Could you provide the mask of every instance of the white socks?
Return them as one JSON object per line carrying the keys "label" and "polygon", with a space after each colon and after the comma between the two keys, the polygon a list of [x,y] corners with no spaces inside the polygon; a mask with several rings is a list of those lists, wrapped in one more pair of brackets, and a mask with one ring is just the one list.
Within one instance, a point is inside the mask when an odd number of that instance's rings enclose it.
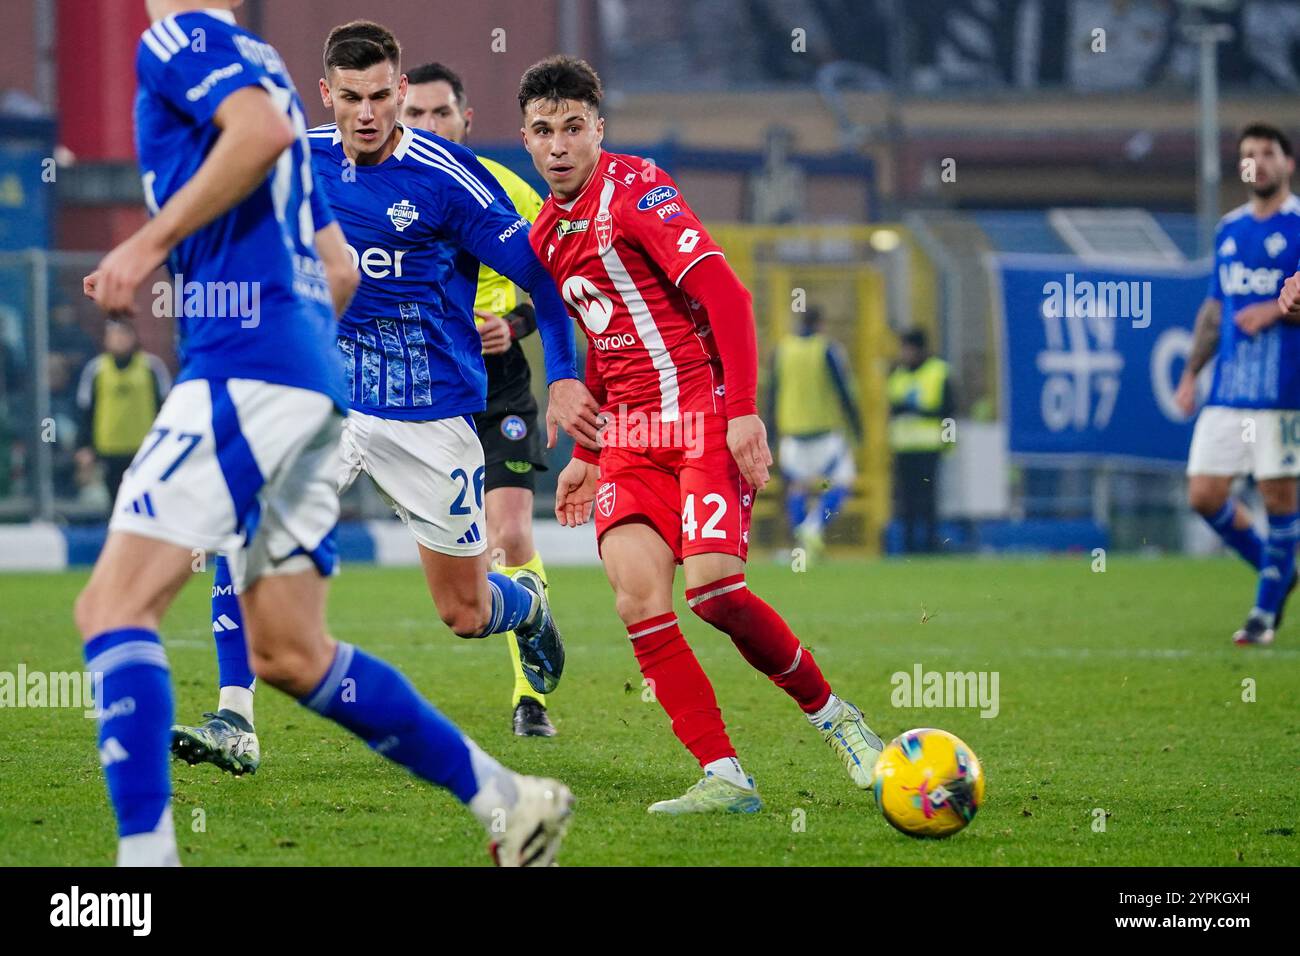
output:
{"label": "white socks", "polygon": [[168,803],[155,830],[120,838],[118,848],[117,867],[180,867],[170,802]]}
{"label": "white socks", "polygon": [[734,756],[715,760],[703,766],[706,775],[711,774],[737,786],[747,790],[754,788],[738,761]]}
{"label": "white socks", "polygon": [[820,709],[814,713],[805,715],[813,726],[820,729],[826,721],[833,720],[839,716],[843,705],[842,701],[833,694],[831,694],[826,704]]}
{"label": "white socks", "polygon": [[254,696],[253,689],[240,686],[224,686],[220,688],[218,710],[229,710],[237,714],[248,722],[250,726],[254,724]]}
{"label": "white socks", "polygon": [[519,798],[517,776],[479,748],[472,740],[464,739],[469,749],[471,762],[475,777],[479,784],[479,789],[467,806],[492,835],[504,833],[507,816],[515,807]]}

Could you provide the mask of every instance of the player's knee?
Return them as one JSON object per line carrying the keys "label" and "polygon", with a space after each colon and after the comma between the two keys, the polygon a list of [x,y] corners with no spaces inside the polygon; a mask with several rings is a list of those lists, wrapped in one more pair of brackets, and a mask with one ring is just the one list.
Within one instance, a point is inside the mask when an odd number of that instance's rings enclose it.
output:
{"label": "player's knee", "polygon": [[616,596],[616,612],[625,625],[631,625],[666,612],[672,607],[664,608],[661,601],[650,595],[632,592],[619,592]]}
{"label": "player's knee", "polygon": [[438,608],[443,623],[459,637],[464,638],[482,637],[491,617],[490,603],[486,602],[480,604],[469,600]]}
{"label": "player's knee", "polygon": [[1226,496],[1215,488],[1200,487],[1193,485],[1189,487],[1188,496],[1189,506],[1198,513],[1206,517],[1212,517],[1220,511],[1226,501]]}
{"label": "player's knee", "polygon": [[532,546],[530,530],[530,518],[512,514],[498,518],[491,531],[491,538],[494,549],[499,549],[504,552],[506,564],[511,565],[525,561],[532,557]]}
{"label": "player's knee", "polygon": [[78,595],[74,604],[74,618],[75,624],[82,636],[83,640],[88,640],[102,630],[97,627],[99,611],[96,596],[91,586],[87,586]]}
{"label": "player's knee", "polygon": [[329,666],[328,651],[299,645],[289,646],[271,646],[249,647],[249,662],[255,676],[262,682],[297,697],[302,697],[313,689]]}
{"label": "player's knee", "polygon": [[130,627],[157,629],[157,619],[146,610],[130,602],[130,595],[104,593],[104,589],[92,582],[85,587],[75,600],[73,613],[75,624],[85,641],[108,630]]}
{"label": "player's knee", "polygon": [[1283,483],[1271,482],[1261,482],[1258,486],[1263,504],[1267,513],[1271,515],[1282,515],[1296,511],[1296,490],[1294,486]]}
{"label": "player's knee", "polygon": [[729,631],[736,620],[743,610],[743,601],[749,592],[742,587],[740,590],[717,595],[688,604],[695,615],[713,627],[723,631]]}

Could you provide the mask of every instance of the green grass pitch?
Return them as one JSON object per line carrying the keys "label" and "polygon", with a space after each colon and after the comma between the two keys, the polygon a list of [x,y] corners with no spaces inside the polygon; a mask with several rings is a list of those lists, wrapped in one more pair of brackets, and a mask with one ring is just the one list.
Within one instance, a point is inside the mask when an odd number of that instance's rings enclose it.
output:
{"label": "green grass pitch", "polygon": [[[600,569],[553,569],[551,596],[568,645],[567,675],[550,703],[561,735],[553,740],[517,740],[509,732],[508,654],[500,640],[460,641],[438,623],[418,569],[346,568],[333,587],[329,617],[334,633],[392,661],[483,747],[520,771],[558,776],[575,790],[578,810],[561,861],[567,865],[1296,865],[1300,859],[1295,793],[1300,752],[1300,642],[1293,624],[1271,649],[1235,649],[1229,639],[1252,598],[1253,577],[1234,561],[1112,557],[1105,573],[1093,573],[1091,556],[1025,561],[964,559],[826,563],[801,573],[756,561],[749,580],[790,621],[840,694],[857,703],[885,738],[916,726],[939,726],[962,736],[981,757],[987,778],[986,804],[969,829],[944,842],[910,841],[886,825],[869,794],[858,792],[793,703],[745,664],[728,640],[689,614],[678,599],[685,632],[716,686],[733,741],[767,804],[753,817],[659,819],[646,816],[648,803],[683,792],[699,776],[656,703],[643,701],[639,673]],[[418,782],[341,730],[267,687],[258,693],[258,726],[265,758],[257,776],[237,780],[210,767],[174,764],[175,822],[185,865],[485,865],[485,839],[477,823],[446,794]],[[109,864],[116,844],[89,721],[79,709],[0,709],[0,865]],[[0,575],[0,672],[80,670],[82,661],[69,610],[85,573]],[[206,576],[184,590],[164,627],[181,719],[215,707],[215,665],[208,620]],[[975,710],[894,708],[891,674],[925,670],[998,672],[1001,711],[987,720]]]}

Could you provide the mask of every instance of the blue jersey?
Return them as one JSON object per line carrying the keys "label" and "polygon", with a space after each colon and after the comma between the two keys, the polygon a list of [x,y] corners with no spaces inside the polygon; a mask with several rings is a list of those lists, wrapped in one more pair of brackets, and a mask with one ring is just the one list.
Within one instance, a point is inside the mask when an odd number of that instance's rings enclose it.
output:
{"label": "blue jersey", "polygon": [[135,105],[135,132],[146,203],[153,214],[196,174],[221,132],[213,118],[225,97],[247,86],[262,89],[288,118],[299,135],[268,176],[246,199],[179,243],[168,257],[173,289],[181,366],[179,380],[248,378],[325,393],[346,409],[340,363],[334,346],[335,324],[328,286],[314,246],[315,232],[333,220],[313,180],[302,104],[281,59],[272,47],[238,25],[227,11],[196,11],[163,18],[142,34],[136,57],[138,89]]}
{"label": "blue jersey", "polygon": [[353,408],[378,417],[411,420],[432,420],[479,412],[486,407],[486,375],[473,310],[481,261],[533,294],[540,330],[551,339],[546,352],[548,379],[577,376],[573,327],[549,275],[537,260],[528,240],[529,222],[515,210],[504,190],[468,149],[430,133],[400,126],[401,137],[391,156],[377,165],[356,165],[347,160],[335,124],[309,130],[316,176],[341,226],[354,262],[361,271],[361,286],[339,324],[338,340]]}
{"label": "blue jersey", "polygon": [[1256,220],[1247,203],[1222,218],[1216,230],[1214,270],[1210,280],[1209,296],[1222,304],[1221,333],[1213,385],[1208,404],[1241,408],[1300,409],[1300,325],[1280,320],[1252,337],[1238,328],[1233,318],[1240,309],[1259,302],[1275,302],[1284,281],[1300,267],[1300,199],[1291,194],[1277,212],[1265,220]]}

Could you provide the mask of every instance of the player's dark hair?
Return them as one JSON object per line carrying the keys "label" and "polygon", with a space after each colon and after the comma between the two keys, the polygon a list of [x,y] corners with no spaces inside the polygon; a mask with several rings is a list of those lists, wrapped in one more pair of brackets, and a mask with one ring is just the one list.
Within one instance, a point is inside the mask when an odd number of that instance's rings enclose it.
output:
{"label": "player's dark hair", "polygon": [[400,68],[400,46],[392,32],[385,27],[372,21],[356,20],[333,28],[326,39],[323,58],[326,75],[333,69],[363,70],[386,61],[392,63],[395,69]]}
{"label": "player's dark hair", "polygon": [[436,62],[429,62],[421,65],[407,72],[408,85],[412,86],[442,81],[448,83],[453,92],[458,107],[463,111],[467,105],[464,85],[460,75],[446,65]]}
{"label": "player's dark hair", "polygon": [[1281,149],[1285,156],[1292,157],[1293,153],[1292,145],[1288,137],[1278,128],[1270,124],[1259,122],[1253,122],[1244,127],[1239,135],[1237,144],[1238,148],[1247,138],[1256,138],[1275,141]]}
{"label": "player's dark hair", "polygon": [[567,100],[579,100],[598,112],[603,96],[603,90],[597,73],[585,60],[563,55],[555,55],[538,62],[529,68],[521,78],[518,96],[521,112],[525,111],[529,103],[539,98],[556,105]]}

